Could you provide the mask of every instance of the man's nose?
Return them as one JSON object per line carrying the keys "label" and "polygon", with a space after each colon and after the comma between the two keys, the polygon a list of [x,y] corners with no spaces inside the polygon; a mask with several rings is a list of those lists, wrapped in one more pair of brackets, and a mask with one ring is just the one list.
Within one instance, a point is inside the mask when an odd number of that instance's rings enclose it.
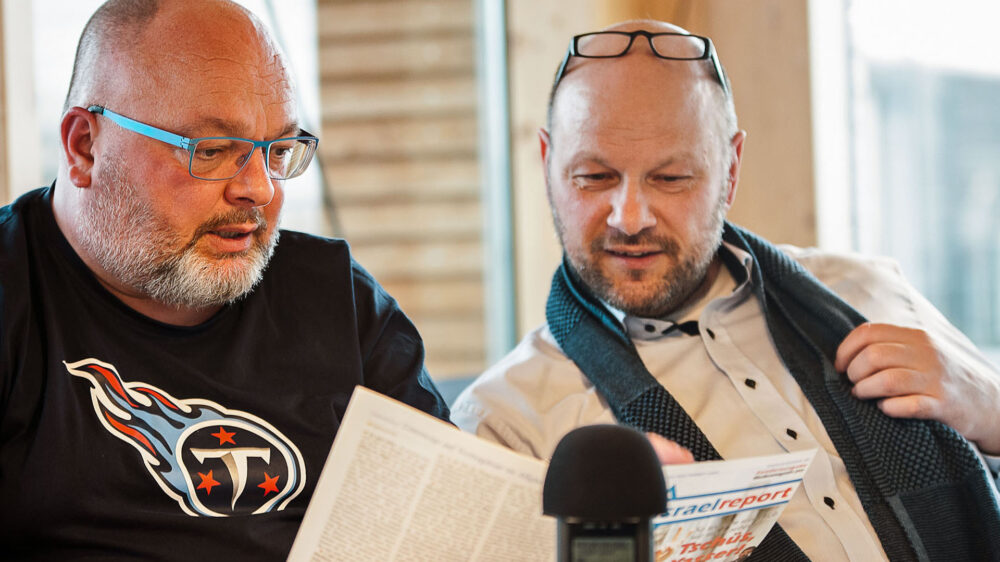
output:
{"label": "man's nose", "polygon": [[653,227],[656,223],[655,215],[652,210],[640,182],[626,179],[618,188],[613,196],[611,212],[608,217],[607,224],[611,227],[616,229],[629,236],[635,235],[648,228]]}
{"label": "man's nose", "polygon": [[247,155],[248,160],[238,174],[229,180],[226,191],[227,200],[235,206],[261,207],[270,203],[275,194],[275,186],[270,177],[270,172],[266,163],[266,153],[264,147],[260,147]]}

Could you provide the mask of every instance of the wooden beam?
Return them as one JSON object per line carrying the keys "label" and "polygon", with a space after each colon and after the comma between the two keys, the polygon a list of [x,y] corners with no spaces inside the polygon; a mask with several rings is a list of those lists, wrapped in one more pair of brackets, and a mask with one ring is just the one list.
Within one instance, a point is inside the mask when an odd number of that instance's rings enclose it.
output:
{"label": "wooden beam", "polygon": [[707,1],[706,25],[699,31],[713,38],[732,83],[740,127],[748,132],[736,202],[729,215],[730,219],[775,242],[809,246],[817,244],[817,226],[812,131],[812,115],[807,0],[748,0],[739,2]]}
{"label": "wooden beam", "polygon": [[517,327],[519,337],[544,321],[545,303],[553,272],[559,263],[561,251],[553,226],[546,195],[544,175],[539,153],[538,128],[545,125],[547,97],[558,65],[572,35],[596,30],[596,0],[559,1],[507,0],[509,35],[508,40],[513,186]]}
{"label": "wooden beam", "polygon": [[5,59],[6,49],[1,47],[4,45],[4,20],[3,16],[4,8],[4,4],[0,0],[0,205],[8,204],[10,197],[10,191],[8,185],[7,147],[9,146],[6,138],[7,134],[6,115],[7,108],[6,99],[6,68]]}

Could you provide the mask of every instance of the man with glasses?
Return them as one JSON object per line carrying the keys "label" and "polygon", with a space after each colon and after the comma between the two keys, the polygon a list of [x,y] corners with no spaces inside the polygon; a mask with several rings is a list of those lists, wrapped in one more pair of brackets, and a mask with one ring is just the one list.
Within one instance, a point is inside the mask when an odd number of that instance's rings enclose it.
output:
{"label": "man with glasses", "polygon": [[651,437],[666,462],[746,457],[807,449],[819,449],[800,490],[751,560],[1000,560],[1000,526],[995,485],[979,453],[1000,454],[1000,373],[885,261],[775,246],[724,220],[735,194],[746,134],[738,128],[730,86],[711,41],[662,22],[640,21],[574,37],[557,73],[550,100],[548,126],[539,133],[547,191],[564,258],[553,279],[544,324],[458,397],[452,419],[466,430],[534,456],[548,458],[563,435],[579,425],[620,422],[667,438]]}
{"label": "man with glasses", "polygon": [[0,558],[62,559],[78,557],[207,560],[284,559],[290,547],[354,387],[362,384],[447,420],[448,410],[424,369],[422,339],[395,302],[352,258],[345,242],[278,229],[284,190],[310,165],[319,140],[301,127],[291,80],[280,51],[259,20],[229,0],[111,0],[94,14],[82,34],[61,126],[60,169],[54,185],[28,193],[0,211]]}

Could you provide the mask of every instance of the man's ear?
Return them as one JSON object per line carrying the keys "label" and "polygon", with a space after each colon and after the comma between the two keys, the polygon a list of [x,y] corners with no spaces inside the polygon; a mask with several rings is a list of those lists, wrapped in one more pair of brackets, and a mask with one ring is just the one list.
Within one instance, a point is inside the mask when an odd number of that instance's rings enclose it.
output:
{"label": "man's ear", "polygon": [[551,146],[551,141],[549,132],[544,128],[538,128],[538,134],[540,145],[540,150],[542,162],[546,169],[548,168],[547,164],[547,160]]}
{"label": "man's ear", "polygon": [[75,187],[84,188],[91,186],[91,178],[94,162],[93,147],[97,129],[97,120],[96,115],[80,107],[72,107],[64,114],[61,124],[61,143],[70,181]]}
{"label": "man's ear", "polygon": [[747,135],[746,131],[740,130],[734,135],[730,141],[731,150],[727,181],[727,203],[730,207],[734,202],[741,166],[744,143]]}
{"label": "man's ear", "polygon": [[549,164],[548,159],[551,155],[551,141],[550,134],[544,127],[538,128],[538,135],[540,147],[541,160],[545,185],[547,190],[551,188],[549,184]]}

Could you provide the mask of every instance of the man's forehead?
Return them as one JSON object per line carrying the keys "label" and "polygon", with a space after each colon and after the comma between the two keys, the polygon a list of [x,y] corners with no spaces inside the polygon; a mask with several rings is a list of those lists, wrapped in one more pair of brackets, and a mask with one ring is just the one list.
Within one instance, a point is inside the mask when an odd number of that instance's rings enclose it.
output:
{"label": "man's forehead", "polygon": [[582,111],[596,112],[605,107],[637,106],[645,112],[657,112],[672,105],[688,103],[689,98],[700,93],[699,87],[702,77],[697,66],[687,61],[672,61],[630,52],[626,57],[603,59],[587,59],[572,75],[568,75],[561,85],[554,101],[555,113],[562,116]]}
{"label": "man's forehead", "polygon": [[264,57],[250,52],[242,56],[222,56],[185,51],[153,53],[142,57],[144,64],[133,66],[141,73],[147,74],[166,88],[179,91],[174,95],[194,96],[200,93],[209,95],[213,92],[239,88],[253,94],[278,96],[289,95],[292,85],[284,60],[276,52]]}
{"label": "man's forehead", "polygon": [[556,149],[574,150],[571,146],[596,142],[613,144],[685,138],[692,142],[706,133],[706,125],[717,119],[713,104],[715,83],[701,77],[685,61],[667,61],[650,57],[631,58],[590,60],[597,64],[582,66],[574,76],[569,76],[557,93],[554,101],[550,132]]}
{"label": "man's forehead", "polygon": [[[202,117],[222,119],[232,123],[244,122],[248,129],[264,115],[268,129],[280,128],[296,119],[294,89],[283,58],[266,31],[257,20],[222,3],[221,9],[206,10],[206,14],[178,9],[158,14],[156,20],[147,27],[128,56],[117,61],[130,85],[121,102],[121,107],[134,106],[142,115],[155,114],[171,120],[177,119],[182,126],[217,128],[206,122]],[[234,129],[225,134],[237,134]]]}

